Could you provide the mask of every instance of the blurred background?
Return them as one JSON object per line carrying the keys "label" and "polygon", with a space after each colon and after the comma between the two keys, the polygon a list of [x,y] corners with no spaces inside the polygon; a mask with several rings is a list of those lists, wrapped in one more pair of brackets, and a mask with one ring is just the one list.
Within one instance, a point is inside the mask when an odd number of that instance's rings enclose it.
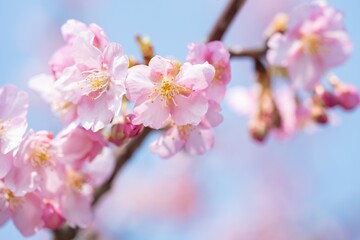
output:
{"label": "blurred background", "polygon": [[[162,160],[149,151],[148,144],[158,136],[152,134],[132,160],[123,168],[116,181],[116,185],[97,207],[94,225],[86,234],[94,239],[149,240],[176,239],[205,240],[268,240],[322,239],[327,240],[360,239],[360,111],[346,113],[337,111],[337,125],[323,127],[310,134],[298,133],[291,138],[283,141],[270,139],[263,146],[253,142],[247,132],[247,118],[232,113],[224,102],[223,107],[224,121],[216,130],[216,144],[212,151],[201,157],[191,157],[185,154],[179,154],[172,159]],[[47,63],[53,51],[63,43],[59,27],[70,17],[88,23],[95,22],[104,29],[110,40],[122,44],[127,54],[140,58],[140,52],[134,39],[136,34],[149,36],[158,55],[169,56],[185,61],[188,42],[203,42],[227,1],[223,0],[170,1],[160,0],[147,1],[143,0],[127,1],[103,0],[39,0],[27,1],[13,0],[2,4],[0,9],[2,36],[0,40],[0,84],[14,84],[31,93],[29,117],[29,126],[36,130],[43,129],[56,132],[62,128],[62,124],[51,113],[50,107],[27,87],[27,81],[33,75],[49,71]],[[254,47],[261,45],[264,31],[275,14],[280,11],[288,12],[302,0],[249,0],[231,26],[223,41],[229,46]],[[345,81],[360,87],[358,71],[360,60],[359,1],[329,0],[329,3],[345,14],[345,23],[355,46],[351,60],[333,71]],[[254,78],[251,60],[237,59],[232,61],[232,81],[229,87],[241,85],[250,86]],[[0,228],[0,239],[23,239],[10,221]],[[34,239],[49,239],[48,233],[40,232]]]}

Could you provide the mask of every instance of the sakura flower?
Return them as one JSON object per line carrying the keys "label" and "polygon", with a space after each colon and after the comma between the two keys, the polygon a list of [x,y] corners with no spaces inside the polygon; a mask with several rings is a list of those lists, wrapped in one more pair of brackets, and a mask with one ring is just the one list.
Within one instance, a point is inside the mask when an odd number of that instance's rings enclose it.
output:
{"label": "sakura flower", "polygon": [[6,154],[13,150],[18,146],[22,139],[22,137],[25,132],[27,127],[27,123],[26,118],[28,107],[28,94],[22,91],[18,91],[15,86],[6,86],[0,88],[0,149],[1,153]]}
{"label": "sakura flower", "polygon": [[157,129],[164,127],[167,121],[171,119],[178,125],[198,124],[206,113],[208,109],[208,99],[203,95],[203,91],[208,87],[214,76],[215,70],[210,64],[206,63],[193,65],[186,62],[181,68],[178,62],[166,59],[159,56],[156,56],[150,60],[149,66],[141,65],[135,66],[130,69],[126,81],[127,95],[128,99],[135,102],[134,113],[136,117],[133,122],[135,124],[141,124]]}
{"label": "sakura flower", "polygon": [[2,182],[0,182],[0,225],[3,225],[7,220],[12,219],[15,225],[23,236],[27,237],[35,234],[39,229],[43,227],[44,223],[41,217],[42,199],[35,193],[28,193],[23,196],[16,196],[10,189],[6,188]]}
{"label": "sakura flower", "polygon": [[103,148],[107,143],[106,141],[100,133],[96,133],[78,126],[73,123],[63,130],[57,136],[54,141],[57,148],[58,154],[61,159],[61,162],[71,164],[76,168],[82,166],[84,162],[91,161],[101,152]]}
{"label": "sakura flower", "polygon": [[67,67],[72,66],[75,62],[73,56],[73,50],[72,46],[74,41],[79,34],[84,31],[91,31],[95,36],[92,42],[93,46],[103,51],[109,43],[109,41],[106,35],[102,29],[97,25],[93,23],[88,26],[81,22],[73,19],[69,19],[61,28],[61,31],[66,44],[57,50],[53,55],[50,60],[49,64],[53,74],[56,79],[61,77],[62,71]]}
{"label": "sakura flower", "polygon": [[227,49],[222,42],[218,41],[215,41],[207,43],[191,43],[188,47],[189,51],[188,52],[187,61],[193,64],[200,64],[206,62],[210,63],[211,65],[215,67],[215,75],[208,88],[206,92],[207,97],[216,101],[219,102],[223,99],[226,91],[226,86],[229,82],[231,77],[230,64],[230,55]]}
{"label": "sakura flower", "polygon": [[332,8],[324,1],[315,1],[295,10],[290,16],[290,20],[287,32],[283,34],[278,33],[272,36],[268,44],[269,50],[267,54],[267,58],[270,64],[277,66],[285,67],[293,84],[297,88],[304,88],[312,90],[326,71],[343,63],[348,58],[352,48],[352,44],[342,22],[343,18],[342,14]]}
{"label": "sakura flower", "polygon": [[59,205],[59,209],[66,220],[68,225],[73,227],[78,226],[84,228],[91,224],[92,218],[91,201],[92,203],[92,187],[87,183],[86,176],[79,171],[75,171],[69,167],[65,171],[64,180],[65,182],[61,188],[57,193]]}
{"label": "sakura flower", "polygon": [[60,185],[59,180],[59,175],[57,172],[58,165],[57,161],[56,150],[53,145],[52,138],[54,137],[50,133],[43,131],[36,132],[30,130],[25,137],[20,145],[13,164],[14,166],[7,175],[4,180],[4,182],[8,188],[12,190],[16,195],[21,195],[27,192],[32,192],[39,188],[45,195],[45,192],[55,192]]}
{"label": "sakura flower", "polygon": [[153,152],[157,153],[160,157],[165,158],[171,157],[180,151],[184,150],[192,155],[201,155],[213,148],[214,144],[214,133],[212,128],[217,126],[223,121],[223,117],[220,113],[221,109],[220,105],[216,102],[212,101],[209,101],[209,110],[198,125],[188,125],[180,126],[173,124],[164,135],[152,143],[150,147]]}
{"label": "sakura flower", "polygon": [[168,158],[174,155],[183,149],[187,152],[192,155],[199,155],[203,154],[212,148],[214,144],[214,134],[212,128],[202,123],[198,125],[189,125],[179,126],[175,125],[170,128],[166,133],[157,140],[152,143],[150,147],[153,152],[157,153],[160,157],[164,158]]}
{"label": "sakura flower", "polygon": [[113,152],[108,148],[104,148],[102,152],[91,162],[83,162],[82,166],[72,164],[72,163],[66,165],[62,174],[63,184],[56,194],[55,198],[59,204],[59,210],[66,220],[68,225],[75,227],[78,226],[83,228],[87,227],[91,224],[93,216],[92,207],[94,188],[102,184],[109,177],[113,170],[115,163]]}
{"label": "sakura flower", "polygon": [[119,113],[122,101],[122,97],[125,93],[124,81],[127,74],[128,62],[127,56],[123,54],[121,46],[115,43],[109,43],[103,51],[93,45],[95,35],[90,31],[85,31],[78,34],[73,41],[73,50],[75,65],[64,69],[61,77],[56,81],[55,86],[57,90],[61,93],[65,100],[77,105],[77,119],[85,129],[90,129],[93,131],[97,131],[103,128]]}
{"label": "sakura flower", "polygon": [[52,75],[46,74],[40,74],[31,78],[28,83],[30,88],[35,91],[47,102],[51,105],[52,111],[66,123],[70,123],[77,119],[77,108],[75,104],[71,102],[64,99],[60,91],[55,88],[55,83],[56,79]]}

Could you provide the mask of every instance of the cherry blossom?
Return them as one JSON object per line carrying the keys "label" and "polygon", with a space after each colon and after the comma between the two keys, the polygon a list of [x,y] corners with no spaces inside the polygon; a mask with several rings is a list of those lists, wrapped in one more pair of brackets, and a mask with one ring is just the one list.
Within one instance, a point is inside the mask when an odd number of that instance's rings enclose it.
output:
{"label": "cherry blossom", "polygon": [[123,53],[121,46],[115,43],[109,43],[103,51],[94,46],[93,43],[95,36],[91,31],[85,31],[80,33],[73,41],[73,50],[75,65],[65,68],[60,78],[55,83],[55,87],[63,96],[65,100],[71,102],[77,106],[77,112],[78,120],[82,126],[86,129],[97,131],[105,127],[106,124],[110,123],[113,117],[119,113],[122,101],[122,97],[125,93],[124,81],[127,73],[128,63],[128,58]]}
{"label": "cherry blossom", "polygon": [[134,111],[135,117],[134,124],[142,124],[157,129],[164,127],[168,120],[173,120],[177,125],[198,124],[206,113],[208,109],[208,102],[203,93],[213,79],[215,72],[214,67],[207,63],[193,65],[189,63],[185,63],[180,67],[179,62],[166,59],[159,56],[156,56],[150,60],[149,66],[141,65],[135,66],[130,69],[126,82],[127,95],[128,99],[135,102]]}
{"label": "cherry blossom", "polygon": [[207,97],[218,102],[222,100],[225,95],[226,90],[226,86],[229,82],[231,77],[230,64],[230,55],[227,49],[223,43],[219,41],[214,41],[207,43],[192,43],[188,45],[189,53],[188,51],[187,61],[193,64],[200,64],[206,62],[210,63],[215,69],[215,75],[208,88],[206,92]]}
{"label": "cherry blossom", "polygon": [[306,4],[294,10],[289,17],[290,21],[287,30],[284,34],[276,33],[270,39],[268,45],[270,49],[267,54],[267,58],[270,64],[277,66],[285,67],[293,84],[297,88],[313,89],[319,82],[323,74],[330,69],[339,65],[345,62],[349,56],[352,48],[352,44],[342,22],[343,18],[342,14],[331,7],[324,1],[315,1],[310,4]]}

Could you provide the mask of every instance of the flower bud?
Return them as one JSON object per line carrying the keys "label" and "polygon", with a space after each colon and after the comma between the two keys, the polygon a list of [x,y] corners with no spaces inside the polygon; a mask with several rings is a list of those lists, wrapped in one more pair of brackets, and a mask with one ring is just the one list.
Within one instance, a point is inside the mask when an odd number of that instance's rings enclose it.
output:
{"label": "flower bud", "polygon": [[342,85],[335,88],[335,95],[340,106],[346,110],[351,110],[355,108],[359,105],[360,101],[359,93],[358,92],[355,86],[349,85],[342,84]]}
{"label": "flower bud", "polygon": [[334,107],[338,104],[338,100],[336,96],[331,92],[326,90],[323,86],[320,85],[315,88],[315,97],[317,97],[321,102],[324,107],[328,108],[332,108]]}
{"label": "flower bud", "polygon": [[133,138],[137,136],[141,133],[142,127],[142,125],[134,125],[132,122],[136,115],[130,114],[129,115],[125,116],[123,120],[119,123],[115,124],[111,127],[109,141],[118,146],[122,145],[125,140],[129,138]]}
{"label": "flower bud", "polygon": [[260,142],[260,143],[264,141],[268,134],[269,130],[268,126],[265,121],[264,121],[260,119],[255,119],[251,121],[249,127],[249,131],[252,137],[255,141]]}
{"label": "flower bud", "polygon": [[328,121],[328,117],[326,113],[325,109],[319,102],[313,101],[313,103],[311,107],[311,115],[314,121],[320,124],[326,124]]}
{"label": "flower bud", "polygon": [[48,228],[49,229],[57,229],[61,227],[65,220],[61,213],[60,214],[59,210],[54,207],[53,204],[49,203],[46,203],[43,209],[42,214],[42,218],[44,222],[44,227]]}

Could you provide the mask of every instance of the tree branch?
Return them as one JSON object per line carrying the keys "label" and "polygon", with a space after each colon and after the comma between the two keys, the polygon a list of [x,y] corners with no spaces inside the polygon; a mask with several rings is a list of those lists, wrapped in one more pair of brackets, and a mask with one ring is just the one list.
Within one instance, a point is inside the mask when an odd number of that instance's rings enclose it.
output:
{"label": "tree branch", "polygon": [[258,59],[265,55],[267,50],[267,48],[265,45],[264,47],[253,49],[229,49],[230,54],[231,58],[240,57],[238,58],[247,57],[255,59]]}
{"label": "tree branch", "polygon": [[207,39],[207,42],[218,40],[222,39],[224,34],[233,20],[238,11],[241,9],[244,4],[246,0],[230,0],[228,4],[222,13],[212,29]]}

